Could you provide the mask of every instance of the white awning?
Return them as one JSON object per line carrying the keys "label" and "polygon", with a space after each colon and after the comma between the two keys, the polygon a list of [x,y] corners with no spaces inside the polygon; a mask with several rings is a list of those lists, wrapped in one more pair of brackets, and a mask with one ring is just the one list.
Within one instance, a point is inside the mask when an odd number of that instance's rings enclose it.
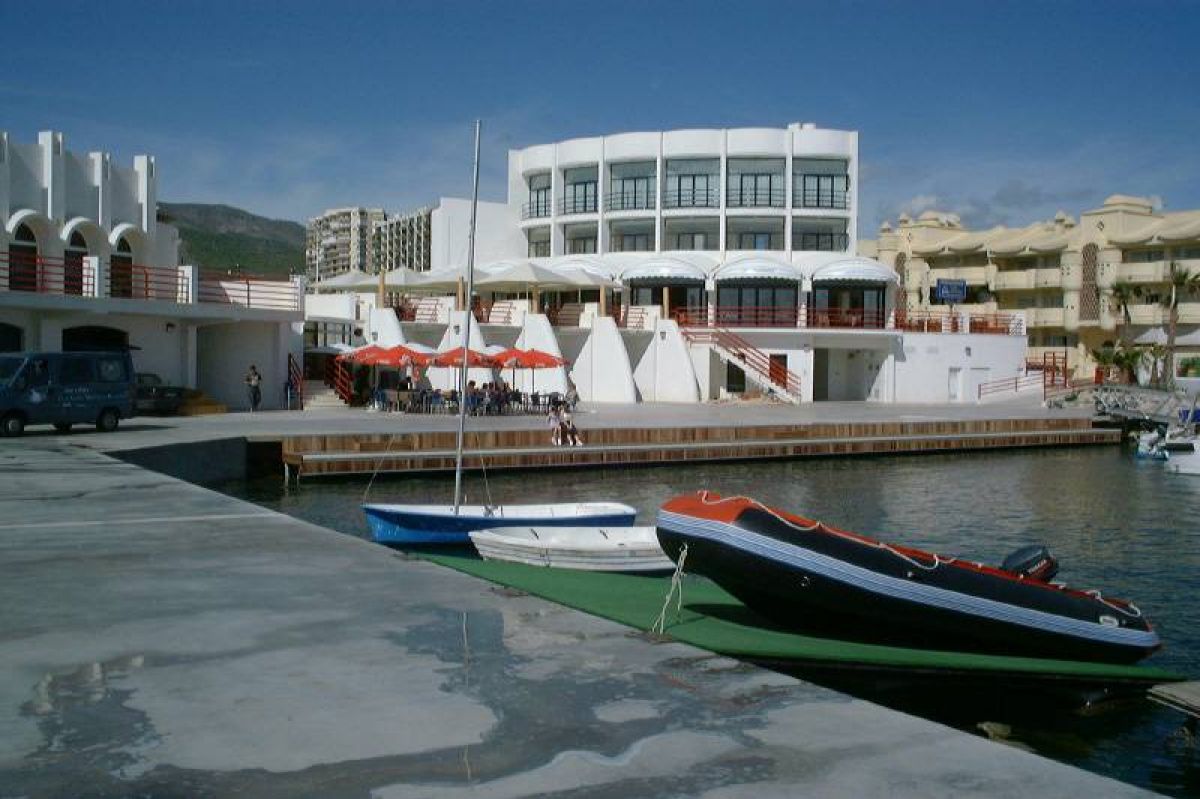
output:
{"label": "white awning", "polygon": [[670,280],[705,281],[706,275],[703,269],[686,261],[672,258],[653,258],[642,263],[631,266],[624,271],[621,276],[623,282],[628,282],[634,280]]}
{"label": "white awning", "polygon": [[898,276],[894,270],[879,262],[871,259],[856,257],[836,261],[816,269],[812,276],[813,282],[860,282],[883,283],[889,282],[898,283]]}
{"label": "white awning", "polygon": [[713,277],[715,281],[765,279],[776,280],[801,281],[802,275],[797,269],[790,264],[760,256],[747,256],[728,261],[715,271]]}

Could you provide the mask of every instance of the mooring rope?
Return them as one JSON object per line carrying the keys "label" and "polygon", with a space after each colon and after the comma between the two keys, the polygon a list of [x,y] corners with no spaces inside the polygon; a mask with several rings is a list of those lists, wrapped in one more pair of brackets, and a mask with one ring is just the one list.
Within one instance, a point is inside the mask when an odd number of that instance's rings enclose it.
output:
{"label": "mooring rope", "polygon": [[672,596],[676,595],[676,618],[681,611],[682,603],[682,579],[688,548],[686,542],[681,548],[674,572],[658,618],[651,627],[651,632],[660,635],[665,634],[666,618],[668,609],[671,603]]}

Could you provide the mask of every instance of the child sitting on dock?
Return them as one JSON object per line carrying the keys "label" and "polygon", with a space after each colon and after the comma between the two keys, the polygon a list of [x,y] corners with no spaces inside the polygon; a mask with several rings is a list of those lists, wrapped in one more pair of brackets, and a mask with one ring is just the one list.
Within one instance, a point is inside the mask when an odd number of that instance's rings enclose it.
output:
{"label": "child sitting on dock", "polygon": [[574,423],[572,414],[568,408],[564,408],[561,415],[561,427],[560,440],[562,444],[572,446],[582,446],[582,441],[580,437],[578,429]]}
{"label": "child sitting on dock", "polygon": [[549,412],[547,419],[551,432],[551,444],[554,446],[562,446],[562,420],[561,413],[557,405],[552,405]]}

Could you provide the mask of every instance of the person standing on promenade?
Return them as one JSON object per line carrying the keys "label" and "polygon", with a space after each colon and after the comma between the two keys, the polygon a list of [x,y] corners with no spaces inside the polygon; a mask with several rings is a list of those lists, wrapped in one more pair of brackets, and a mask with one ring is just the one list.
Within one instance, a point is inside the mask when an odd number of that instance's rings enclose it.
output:
{"label": "person standing on promenade", "polygon": [[245,377],[245,384],[247,385],[251,412],[257,411],[261,401],[261,383],[262,379],[261,374],[257,371],[256,366],[252,364],[248,372]]}

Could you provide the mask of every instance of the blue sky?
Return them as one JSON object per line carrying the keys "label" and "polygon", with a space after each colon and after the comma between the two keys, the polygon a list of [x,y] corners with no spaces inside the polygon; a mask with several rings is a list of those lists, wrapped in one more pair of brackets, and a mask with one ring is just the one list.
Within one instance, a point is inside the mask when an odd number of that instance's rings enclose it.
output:
{"label": "blue sky", "polygon": [[1123,2],[687,2],[298,2],[179,0],[170,3],[58,2],[52,15],[0,0],[0,30],[36,24],[30,35],[8,36],[0,54],[0,127],[24,142],[46,127],[63,130],[72,150],[109,149],[124,162],[145,151],[158,156],[161,200],[228,203],[274,217],[302,220],[326,207],[356,203],[402,210],[448,195],[469,195],[471,119],[484,119],[483,197],[503,198],[506,149],[577,136],[698,126],[779,125],[798,120],[860,131],[861,234],[870,236],[883,219],[932,207],[961,213],[969,224],[1026,223],[1062,208],[1073,214],[1115,192],[1158,196],[1169,210],[1200,206],[1200,3],[1193,0]]}

